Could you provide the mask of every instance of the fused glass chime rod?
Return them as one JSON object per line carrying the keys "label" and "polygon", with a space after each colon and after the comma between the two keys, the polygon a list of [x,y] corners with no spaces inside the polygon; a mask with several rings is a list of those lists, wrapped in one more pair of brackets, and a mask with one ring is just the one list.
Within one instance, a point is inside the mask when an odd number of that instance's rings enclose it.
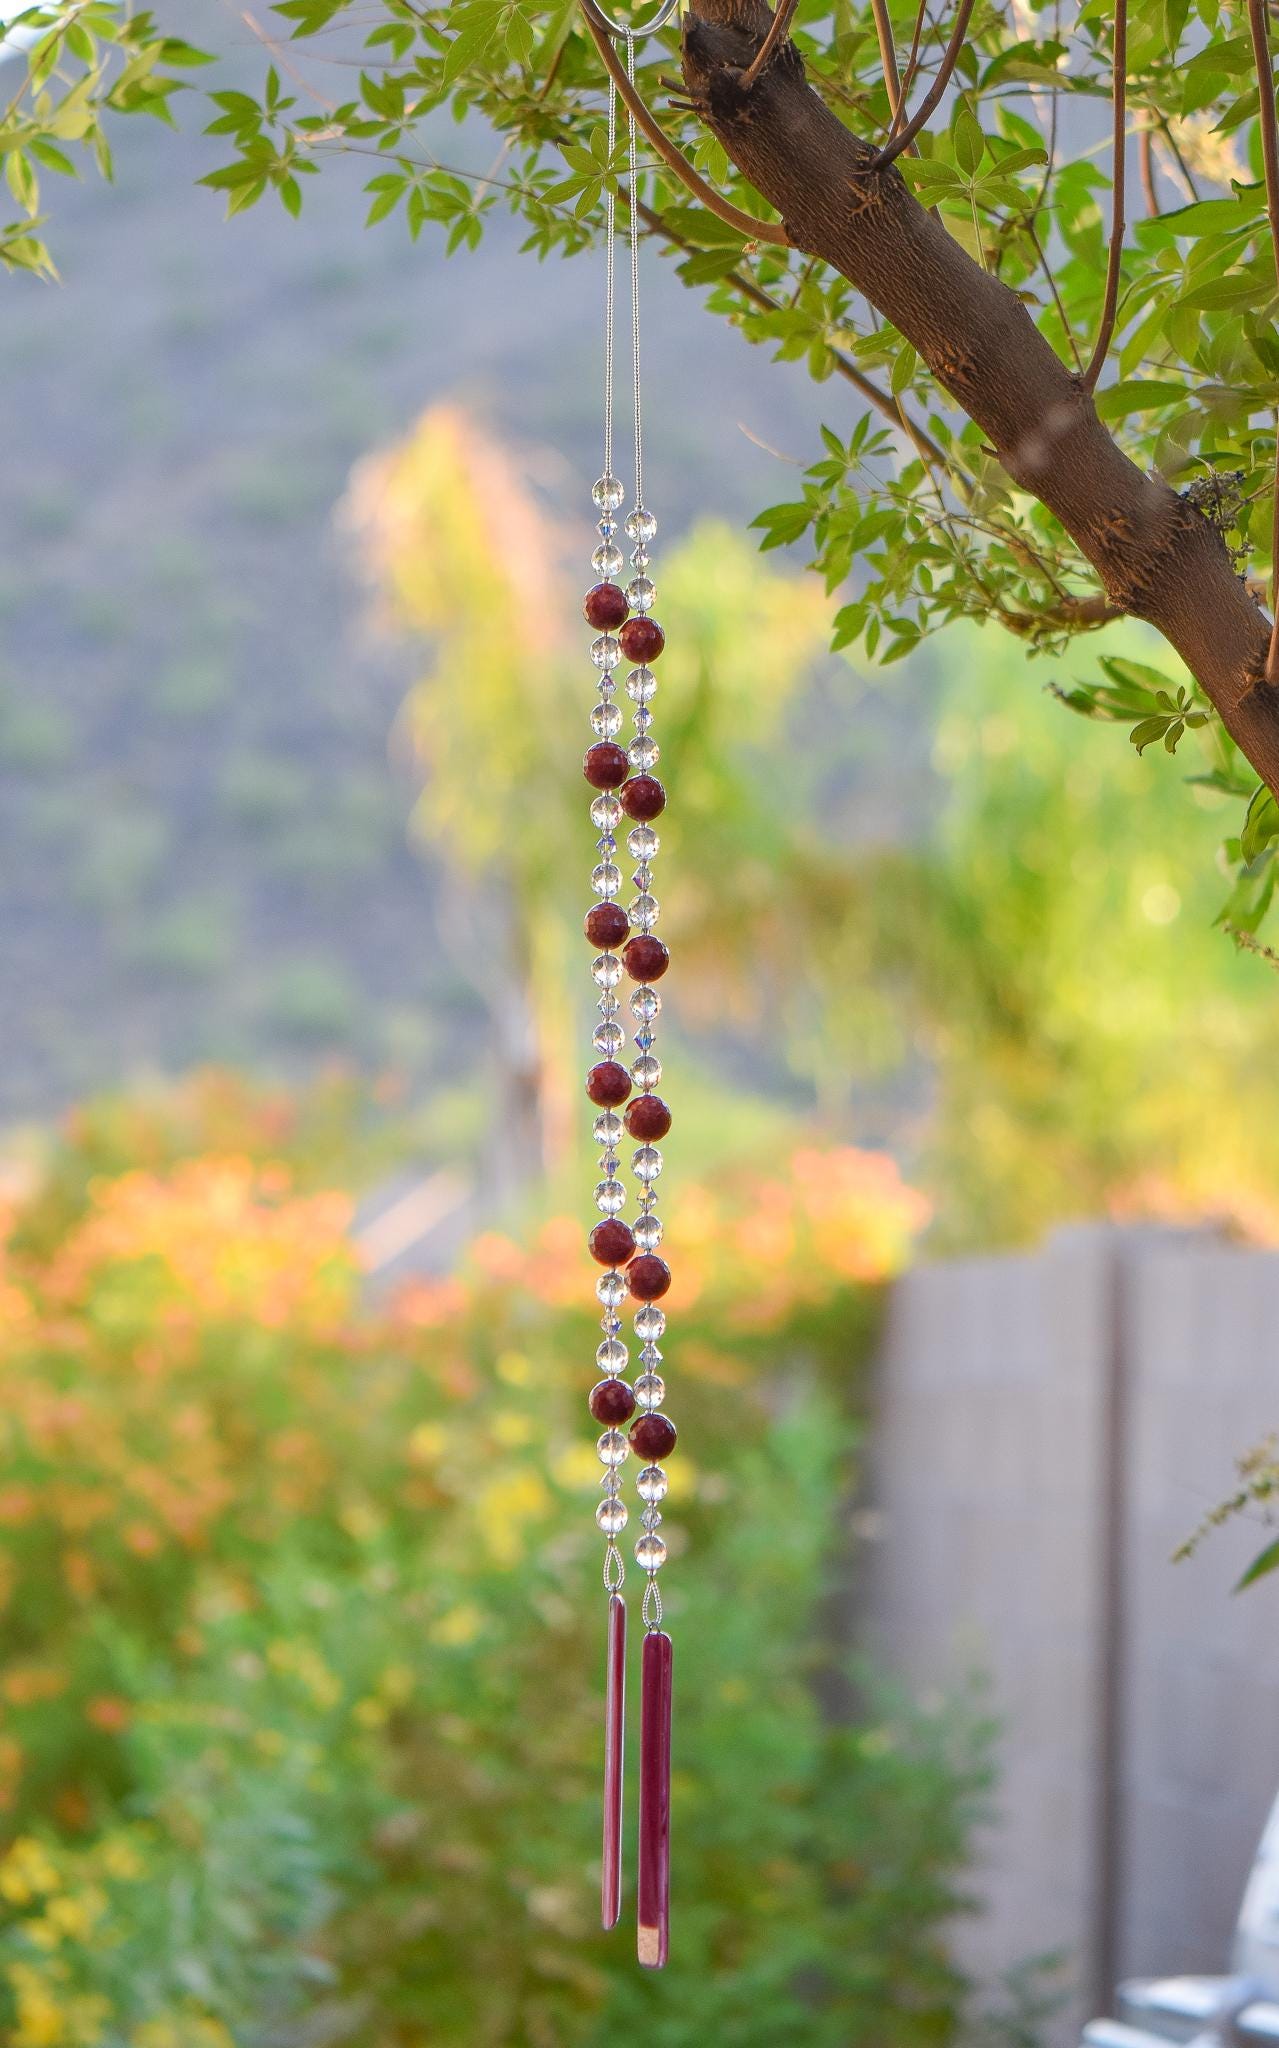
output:
{"label": "fused glass chime rod", "polygon": [[655,1968],[666,1965],[669,1939],[669,1849],[673,1648],[671,1636],[659,1631],[646,1633],[643,1643],[641,1685],[640,1794],[637,1951],[640,1964]]}
{"label": "fused glass chime rod", "polygon": [[601,1917],[604,1930],[616,1926],[621,1911],[624,1716],[627,1621],[625,1600],[619,1593],[611,1594],[608,1605],[606,1657],[605,1732]]}

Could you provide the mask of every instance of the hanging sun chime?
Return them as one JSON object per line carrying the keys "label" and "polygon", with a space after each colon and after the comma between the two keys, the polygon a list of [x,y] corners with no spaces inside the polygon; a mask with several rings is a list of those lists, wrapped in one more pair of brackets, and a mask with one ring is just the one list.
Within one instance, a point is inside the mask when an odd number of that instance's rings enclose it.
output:
{"label": "hanging sun chime", "polygon": [[[612,469],[616,196],[606,193],[603,464],[592,493],[600,537],[591,559],[596,578],[583,601],[599,688],[582,772],[596,794],[589,805],[598,858],[591,879],[595,901],[584,919],[599,1012],[585,1092],[597,1111],[592,1130],[600,1155],[594,1206],[603,1214],[588,1237],[591,1255],[604,1270],[596,1282],[604,1333],[595,1355],[600,1377],[588,1396],[604,1472],[596,1520],[606,1542],[603,1577],[607,1594],[602,1907],[603,1927],[615,1927],[621,1914],[627,1619],[621,1537],[629,1519],[621,1470],[633,1450],[638,1461],[639,1532],[633,1558],[643,1573],[637,1948],[640,1963],[659,1968],[667,1961],[673,1645],[663,1628],[658,1574],[666,1559],[661,1506],[669,1487],[664,1462],[676,1445],[676,1428],[664,1410],[663,1351],[670,1270],[660,1253],[663,1235],[656,1191],[672,1114],[658,1090],[663,1071],[655,1047],[669,949],[656,932],[660,908],[653,891],[653,865],[660,843],[654,823],[666,807],[652,709],[665,634],[651,613],[656,594],[649,572],[657,522],[644,500],[641,402],[636,125],[628,110],[628,228],[634,411],[634,501],[618,529],[627,491]],[[625,47],[627,77],[634,81],[636,34],[651,34],[673,16],[679,0],[664,0],[656,15],[638,31],[592,11],[595,21]],[[634,1222],[623,1220],[629,1196],[620,1174],[623,1136],[634,1142],[629,1164],[636,1187]],[[639,1372],[632,1384],[621,1310],[632,1303]],[[633,706],[633,737],[624,745],[617,682],[626,662],[625,692]],[[623,907],[619,839],[623,831],[636,895]],[[610,75],[607,109],[610,160],[617,140],[617,87]],[[630,546],[630,579],[623,585],[624,539]],[[623,1057],[631,1028],[635,1056]]]}

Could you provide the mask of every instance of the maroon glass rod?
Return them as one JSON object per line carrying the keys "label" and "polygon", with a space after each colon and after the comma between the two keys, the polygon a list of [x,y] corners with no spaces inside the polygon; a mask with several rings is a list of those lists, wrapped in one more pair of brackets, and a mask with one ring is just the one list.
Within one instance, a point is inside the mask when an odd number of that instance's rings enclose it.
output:
{"label": "maroon glass rod", "polygon": [[669,1854],[673,1640],[662,1631],[653,1631],[644,1636],[641,1681],[640,1798],[637,1953],[640,1964],[657,1969],[667,1962],[669,1934]]}
{"label": "maroon glass rod", "polygon": [[625,1601],[620,1594],[612,1593],[608,1605],[606,1655],[605,1732],[601,1911],[602,1925],[607,1931],[618,1923],[621,1905],[622,1827],[624,1720],[627,1617]]}

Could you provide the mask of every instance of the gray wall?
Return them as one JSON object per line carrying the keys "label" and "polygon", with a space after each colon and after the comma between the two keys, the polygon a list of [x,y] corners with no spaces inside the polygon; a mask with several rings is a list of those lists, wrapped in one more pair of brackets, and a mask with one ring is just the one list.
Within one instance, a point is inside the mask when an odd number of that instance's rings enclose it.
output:
{"label": "gray wall", "polygon": [[921,1266],[896,1289],[880,1363],[865,1619],[889,1666],[920,1692],[984,1673],[1001,1723],[999,1817],[986,1840],[978,1882],[984,1910],[958,1930],[963,1961],[987,1980],[1034,1953],[1067,1952],[1073,1996],[1053,2039],[1072,2042],[1080,2016],[1105,2005],[1114,1976],[1221,1968],[1254,1844],[1279,1782],[1279,1578],[1232,1599],[1235,1578],[1266,1537],[1260,1521],[1218,1532],[1194,1560],[1173,1567],[1170,1552],[1234,1481],[1234,1458],[1279,1425],[1279,1256],[1230,1247],[1206,1235],[1090,1227],[1061,1232],[1040,1253]]}

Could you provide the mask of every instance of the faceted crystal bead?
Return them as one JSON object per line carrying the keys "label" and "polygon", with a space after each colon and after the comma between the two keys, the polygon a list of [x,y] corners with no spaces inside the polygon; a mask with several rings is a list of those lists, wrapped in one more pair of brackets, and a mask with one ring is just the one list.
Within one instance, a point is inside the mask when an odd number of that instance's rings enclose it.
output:
{"label": "faceted crystal bead", "polygon": [[638,1300],[648,1302],[661,1298],[668,1292],[671,1282],[671,1272],[665,1261],[655,1254],[640,1253],[631,1259],[627,1269],[627,1275],[632,1295]]}
{"label": "faceted crystal bead", "polygon": [[674,1424],[663,1411],[650,1411],[640,1415],[633,1423],[629,1435],[632,1447],[647,1460],[661,1460],[673,1452],[677,1439],[677,1432]]}
{"label": "faceted crystal bead", "polygon": [[592,1136],[595,1143],[601,1146],[612,1146],[620,1142],[623,1127],[621,1118],[612,1110],[605,1110],[592,1121]]}
{"label": "faceted crystal bead", "polygon": [[[666,1327],[666,1317],[664,1312],[654,1304],[647,1304],[637,1312],[635,1319],[636,1334],[643,1340],[662,1338]],[[612,1276],[601,1276],[607,1278]]]}
{"label": "faceted crystal bead", "polygon": [[657,678],[649,668],[641,666],[631,670],[626,679],[626,689],[632,700],[638,704],[644,704],[650,701],[657,691]]}
{"label": "faceted crystal bead", "polygon": [[[642,984],[654,982],[664,976],[669,964],[669,953],[665,943],[650,932],[642,931],[627,942],[621,954],[628,976]],[[646,1016],[637,1008],[633,997],[632,1011],[642,1022],[652,1022],[652,1016]],[[656,999],[660,1011],[660,998],[656,998],[656,992],[649,987],[647,993]],[[640,989],[637,994],[646,992]]]}
{"label": "faceted crystal bead", "polygon": [[645,1053],[634,1061],[631,1071],[635,1087],[643,1092],[652,1091],[659,1083],[662,1076],[662,1068],[660,1060],[653,1053]]}
{"label": "faceted crystal bead", "polygon": [[647,986],[640,986],[634,990],[630,998],[630,1008],[633,1016],[641,1022],[650,1023],[661,1013],[661,996],[655,989]]}
{"label": "faceted crystal bead", "polygon": [[612,1426],[627,1421],[635,1411],[636,1399],[633,1389],[623,1380],[612,1376],[601,1381],[591,1390],[588,1404],[592,1417],[597,1421]]}
{"label": "faceted crystal bead", "polygon": [[593,1032],[592,1041],[594,1048],[606,1057],[614,1057],[622,1048],[624,1041],[624,1033],[620,1025],[610,1021],[599,1024]]}
{"label": "faceted crystal bead", "polygon": [[626,1345],[615,1338],[607,1338],[599,1345],[595,1355],[597,1365],[601,1372],[611,1376],[624,1372],[628,1361],[628,1354]]}
{"label": "faceted crystal bead", "polygon": [[603,903],[592,907],[585,915],[583,925],[585,936],[597,948],[617,948],[626,937],[629,929],[628,914],[619,904]]}
{"label": "faceted crystal bead", "polygon": [[[612,1268],[621,1267],[634,1256],[634,1240],[629,1226],[615,1215],[593,1227],[589,1239],[589,1249],[592,1257],[601,1265]],[[616,1306],[616,1291],[610,1288],[606,1293],[597,1282],[597,1292],[601,1300]]]}
{"label": "faceted crystal bead", "polygon": [[637,772],[646,773],[654,767],[659,759],[660,749],[657,742],[645,734],[631,742],[627,750],[627,755],[631,768]]}
{"label": "faceted crystal bead", "polygon": [[660,1375],[653,1373],[645,1373],[636,1381],[634,1389],[636,1399],[640,1409],[651,1410],[660,1407],[665,1397],[665,1383]]}
{"label": "faceted crystal bead", "polygon": [[624,1274],[618,1271],[610,1271],[601,1274],[596,1283],[596,1292],[599,1299],[606,1307],[617,1308],[626,1297],[628,1289]]}
{"label": "faceted crystal bead", "polygon": [[642,1094],[633,1098],[627,1105],[624,1118],[626,1130],[634,1138],[642,1142],[651,1143],[664,1137],[671,1127],[672,1119],[670,1109],[663,1099],[653,1094]]}
{"label": "faceted crystal bead", "polygon": [[637,1180],[646,1183],[654,1182],[661,1175],[663,1164],[662,1155],[659,1149],[652,1145],[643,1145],[632,1156],[632,1169]]}
{"label": "faceted crystal bead", "polygon": [[[598,509],[609,512],[618,510],[624,501],[625,489],[620,480],[610,472],[606,472],[594,483],[591,494],[593,502]],[[629,535],[629,522],[627,529]]]}
{"label": "faceted crystal bead", "polygon": [[651,558],[648,549],[641,544],[635,548],[630,557],[632,566],[638,571],[645,571],[649,567]]}
{"label": "faceted crystal bead", "polygon": [[598,576],[605,579],[615,578],[622,569],[624,558],[621,550],[609,539],[601,543],[594,551],[591,558],[592,566]]}
{"label": "faceted crystal bead", "polygon": [[600,1015],[606,1020],[615,1020],[620,1012],[620,1003],[618,997],[614,994],[606,991],[597,999],[596,1008]]}
{"label": "faceted crystal bead", "polygon": [[636,1562],[647,1572],[655,1572],[666,1562],[667,1548],[661,1537],[653,1533],[646,1533],[637,1543],[635,1549]]}
{"label": "faceted crystal bead", "polygon": [[647,734],[653,722],[653,716],[649,707],[642,705],[637,707],[634,716],[634,724],[636,732],[640,734]]}
{"label": "faceted crystal bead", "polygon": [[660,916],[660,902],[650,893],[645,891],[634,899],[629,908],[630,921],[641,931],[650,932]]}
{"label": "faceted crystal bead", "polygon": [[648,861],[658,852],[660,845],[659,835],[648,824],[640,824],[632,828],[627,837],[627,847],[629,855],[638,861]]}
{"label": "faceted crystal bead", "polygon": [[646,1372],[656,1371],[662,1361],[663,1355],[659,1347],[651,1341],[643,1344],[640,1351],[640,1361]]}
{"label": "faceted crystal bead", "polygon": [[600,832],[610,830],[617,825],[622,815],[622,808],[618,798],[611,793],[601,795],[595,798],[590,807],[590,816],[593,823]]}
{"label": "faceted crystal bead", "polygon": [[660,1465],[650,1464],[641,1469],[636,1477],[636,1489],[641,1499],[648,1503],[658,1502],[665,1498],[668,1491],[669,1481],[667,1473]]}
{"label": "faceted crystal bead", "polygon": [[[586,780],[599,790],[615,789],[627,780],[628,761],[625,751],[615,742],[603,741],[594,743],[586,752],[583,759],[583,774]],[[650,811],[643,815],[656,815]],[[641,815],[633,811],[631,815]]]}
{"label": "faceted crystal bead", "polygon": [[628,1511],[624,1503],[617,1497],[609,1497],[600,1501],[595,1512],[595,1518],[600,1529],[609,1536],[615,1536],[625,1528],[628,1518]]}
{"label": "faceted crystal bead", "polygon": [[610,701],[599,701],[591,712],[591,727],[597,737],[611,739],[620,731],[623,721],[622,706]]}
{"label": "faceted crystal bead", "polygon": [[588,1071],[585,1085],[588,1098],[599,1108],[615,1108],[625,1101],[631,1092],[630,1076],[624,1066],[615,1061],[601,1061]]}
{"label": "faceted crystal bead", "polygon": [[591,643],[590,650],[591,660],[597,668],[607,670],[618,666],[622,658],[622,650],[620,641],[616,636],[606,633],[600,635]]}
{"label": "faceted crystal bead", "polygon": [[657,521],[654,515],[641,505],[630,512],[625,522],[625,532],[631,540],[646,542],[652,540],[657,532]]}
{"label": "faceted crystal bead", "polygon": [[637,574],[626,587],[625,597],[632,610],[638,613],[645,613],[651,608],[656,596],[655,586],[647,576]]}
{"label": "faceted crystal bead", "polygon": [[596,985],[607,990],[616,987],[621,978],[623,970],[620,960],[613,954],[600,954],[592,963],[591,972]]}
{"label": "faceted crystal bead", "polygon": [[620,1465],[628,1455],[629,1446],[625,1435],[619,1430],[610,1428],[601,1434],[597,1443],[597,1450],[600,1462],[612,1466]]}
{"label": "faceted crystal bead", "polygon": [[664,630],[650,615],[636,615],[627,620],[620,630],[618,637],[623,653],[634,663],[647,665],[660,656],[665,646]]}
{"label": "faceted crystal bead", "polygon": [[624,781],[621,787],[620,798],[624,811],[634,819],[647,821],[659,815],[665,807],[666,795],[664,787],[656,777],[639,774]]}
{"label": "faceted crystal bead", "polygon": [[[639,1217],[633,1227],[633,1233],[637,1247],[644,1252],[655,1251],[661,1244],[663,1235],[663,1225],[660,1218],[653,1213]],[[656,1347],[645,1347],[646,1351]],[[656,1362],[645,1359],[645,1363]]]}
{"label": "faceted crystal bead", "polygon": [[619,1472],[611,1466],[604,1473],[600,1480],[600,1489],[605,1498],[615,1498],[620,1494],[622,1484]]}
{"label": "faceted crystal bead", "polygon": [[644,1508],[641,1513],[641,1524],[646,1531],[652,1531],[661,1526],[663,1519],[661,1512],[657,1507],[651,1505]]}
{"label": "faceted crystal bead", "polygon": [[613,898],[618,892],[622,882],[621,872],[615,863],[606,861],[599,864],[592,872],[591,881],[595,893],[605,898]]}
{"label": "faceted crystal bead", "polygon": [[628,609],[628,600],[621,588],[613,582],[603,581],[593,586],[584,596],[583,611],[586,621],[595,627],[606,631],[616,629],[625,619]]}
{"label": "faceted crystal bead", "polygon": [[602,1181],[595,1186],[594,1197],[596,1207],[606,1215],[611,1217],[619,1215],[626,1204],[626,1189],[620,1181],[611,1178]]}

